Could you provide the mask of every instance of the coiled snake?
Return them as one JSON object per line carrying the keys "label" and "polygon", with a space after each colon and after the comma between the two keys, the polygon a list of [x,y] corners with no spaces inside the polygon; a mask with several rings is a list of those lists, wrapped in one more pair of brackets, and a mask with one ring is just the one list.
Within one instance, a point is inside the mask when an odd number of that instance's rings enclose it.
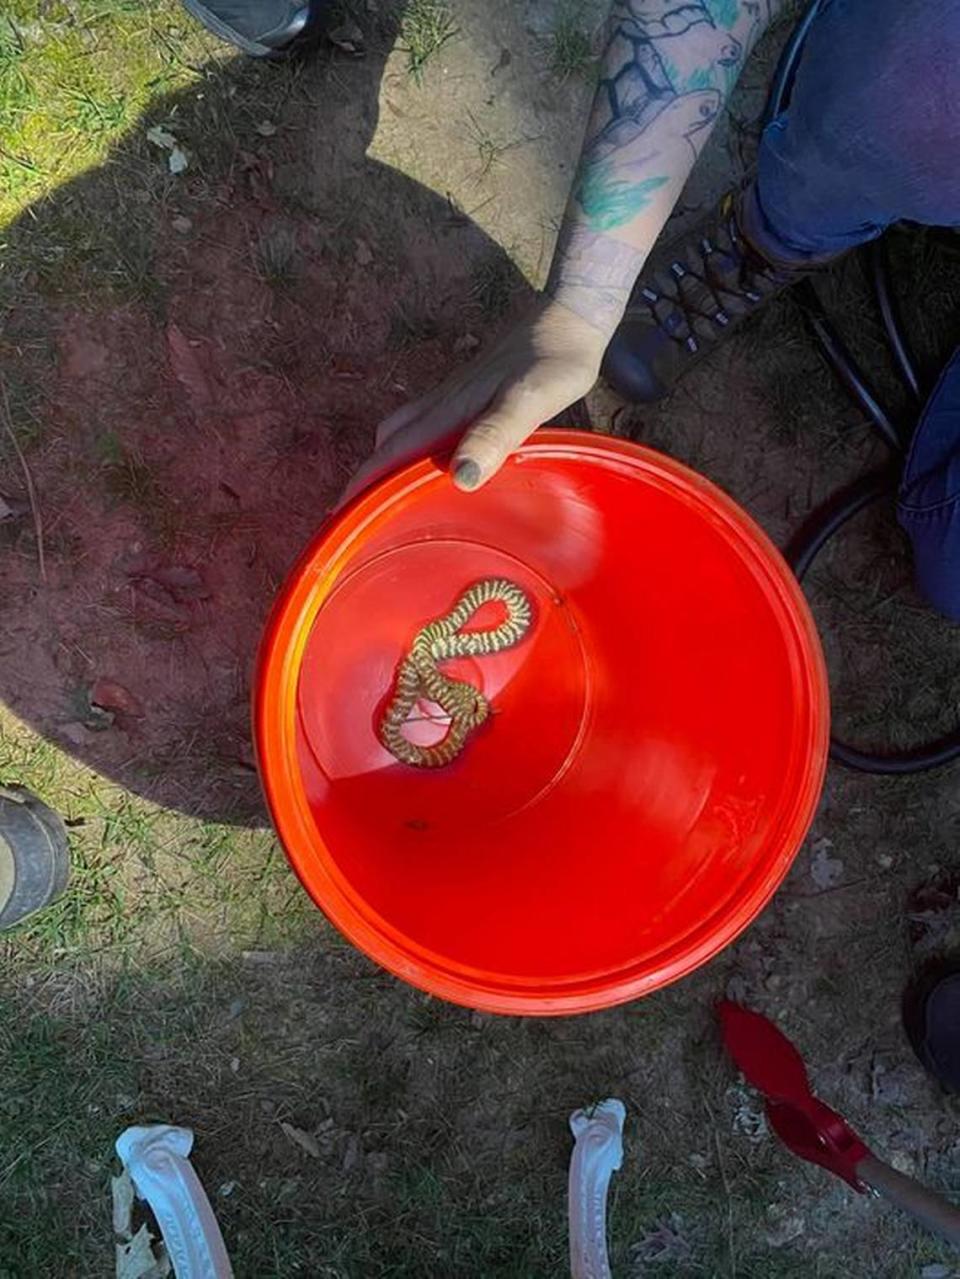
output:
{"label": "coiled snake", "polygon": [[[500,652],[518,643],[528,631],[533,613],[528,597],[520,587],[504,578],[484,579],[465,592],[448,614],[427,624],[416,634],[409,652],[399,667],[393,695],[378,729],[381,742],[397,760],[418,767],[438,767],[451,763],[462,751],[469,733],[485,721],[491,708],[483,694],[469,682],[449,678],[438,669],[438,663],[452,658],[484,656]],[[440,742],[427,746],[414,745],[403,733],[403,727],[419,697],[437,703],[450,718],[448,731]],[[506,619],[491,629],[465,632],[461,629],[485,603],[500,601],[506,609]]]}

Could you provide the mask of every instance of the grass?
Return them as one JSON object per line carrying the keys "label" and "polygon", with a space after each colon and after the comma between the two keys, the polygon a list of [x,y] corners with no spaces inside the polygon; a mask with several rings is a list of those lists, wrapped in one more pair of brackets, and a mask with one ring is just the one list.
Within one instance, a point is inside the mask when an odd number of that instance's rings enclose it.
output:
{"label": "grass", "polygon": [[459,33],[447,0],[408,0],[402,19],[400,37],[400,47],[407,55],[408,71],[419,87],[423,85],[426,66],[447,43]]}
{"label": "grass", "polygon": [[550,65],[553,73],[563,79],[573,76],[585,76],[591,72],[596,62],[596,53],[593,40],[585,26],[584,6],[581,0],[565,0],[558,7],[557,15],[550,36]]}
{"label": "grass", "polygon": [[296,265],[298,258],[298,247],[296,233],[287,227],[279,226],[260,233],[254,251],[255,272],[270,288],[282,291],[291,288],[296,280]]}
{"label": "grass", "polygon": [[398,300],[392,307],[387,341],[390,349],[400,351],[407,350],[439,336],[440,326],[434,312],[433,305],[425,290],[416,287],[410,296]]}
{"label": "grass", "polygon": [[116,501],[129,503],[142,508],[151,507],[157,504],[159,495],[155,478],[135,449],[125,445],[113,431],[106,431],[98,438],[97,447],[107,479],[107,489]]}
{"label": "grass", "polygon": [[[0,19],[0,227],[11,220],[27,201],[35,201],[83,171],[105,160],[111,145],[136,118],[160,88],[178,88],[193,82],[198,74],[183,61],[197,45],[195,32],[178,6],[171,3],[150,6],[112,1],[71,5],[57,1],[45,7],[43,22],[36,22],[36,5],[17,0]],[[111,49],[124,47],[123,59],[109,56]]]}
{"label": "grass", "polygon": [[[195,1129],[196,1162],[228,1241],[238,1279],[552,1279],[566,1267],[564,1198],[571,1110],[607,1094],[624,1097],[629,1111],[624,1167],[614,1180],[610,1219],[615,1274],[717,1279],[913,1279],[922,1265],[947,1259],[938,1244],[735,1128],[730,1068],[720,1055],[708,1008],[733,973],[752,980],[758,947],[772,958],[750,991],[771,1003],[770,971],[794,994],[785,1011],[821,1070],[848,1053],[900,1046],[893,1015],[905,963],[898,932],[898,901],[926,859],[952,859],[953,794],[936,775],[904,785],[833,776],[816,836],[828,831],[852,881],[868,881],[878,849],[896,858],[882,885],[854,897],[808,899],[803,856],[785,893],[736,948],[675,989],[592,1018],[540,1022],[481,1016],[430,999],[377,970],[322,921],[268,831],[179,814],[112,784],[0,710],[0,778],[27,783],[68,819],[74,878],[60,902],[0,941],[0,1279],[103,1276],[114,1262],[108,1216],[112,1142],[127,1123],[172,1120]],[[255,180],[248,157],[260,147],[282,167],[289,103],[302,89],[298,68],[236,63],[188,20],[177,0],[12,0],[0,18],[0,341],[22,447],[74,451],[76,487],[107,490],[118,525],[135,512],[165,522],[164,550],[180,545],[178,510],[144,461],[162,441],[137,430],[195,430],[156,411],[118,422],[92,397],[78,424],[91,435],[87,453],[60,429],[56,345],[40,320],[145,308],[161,334],[190,252],[219,246],[234,208],[230,184]],[[900,732],[954,706],[952,632],[933,630],[915,602],[888,603],[906,567],[901,550],[870,526],[871,555],[820,565],[810,587],[826,630],[840,635],[838,713],[858,732]],[[773,459],[790,444],[789,475],[774,475],[779,496],[804,464],[826,483],[859,462],[864,441],[793,316],[742,338],[762,406],[775,420],[753,450]],[[273,290],[267,346],[254,326],[248,337],[261,359],[292,372],[303,367],[299,326],[282,322],[301,301],[297,272],[312,250],[302,216],[298,243],[287,204],[252,217],[236,251],[236,276],[255,276]],[[169,748],[141,760],[142,772],[189,798],[222,765],[203,704],[154,710],[179,717]],[[424,270],[398,299],[385,289],[384,341],[395,357],[444,336],[444,283]],[[721,383],[722,421],[703,437],[704,469],[729,440],[731,488],[752,481],[747,427],[758,411],[733,363]],[[430,62],[457,31],[452,9],[436,0],[406,4],[402,40],[421,109],[429,104]],[[852,1097],[881,1149],[905,1126],[946,1162],[952,1137],[939,1138],[939,1106],[930,1096],[893,1115]],[[493,322],[509,312],[518,278],[502,252],[489,252],[473,270],[468,314]],[[345,187],[321,280],[339,307],[350,307],[357,215]],[[573,4],[557,7],[551,62],[559,77],[589,73],[587,25]],[[928,244],[895,244],[948,327],[954,292]],[[189,173],[175,180],[143,133],[153,123],[170,129],[192,154]],[[462,130],[486,180],[503,148],[463,106]],[[802,1211],[805,1233],[784,1247],[767,1242],[772,1207]],[[310,91],[352,94],[360,61],[319,73]],[[682,395],[663,411],[661,443],[675,452],[682,442]],[[229,507],[203,537],[256,539]],[[52,494],[43,493],[51,548],[67,536]],[[245,819],[256,811],[256,779],[238,767]],[[317,1159],[284,1136],[284,1122],[315,1135]],[[63,714],[83,717],[85,681],[70,668],[63,677],[79,701]],[[643,1261],[667,1225],[676,1237],[661,1262]],[[192,220],[190,235],[167,232],[172,215]],[[2,557],[28,536],[5,528]],[[345,392],[359,417],[366,405],[352,384]],[[932,319],[923,333],[933,357],[938,336]],[[278,123],[275,138],[256,132],[265,119]],[[55,654],[71,661],[69,633]],[[290,151],[301,162],[306,130]]]}
{"label": "grass", "polygon": [[501,318],[508,310],[517,289],[517,277],[511,262],[500,253],[481,259],[473,269],[471,283],[471,301],[485,319],[494,320]]}

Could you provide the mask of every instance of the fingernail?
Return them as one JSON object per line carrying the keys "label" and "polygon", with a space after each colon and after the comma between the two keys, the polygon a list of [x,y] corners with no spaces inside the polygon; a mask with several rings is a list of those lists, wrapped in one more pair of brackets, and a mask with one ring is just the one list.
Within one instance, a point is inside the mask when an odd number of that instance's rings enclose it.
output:
{"label": "fingernail", "polygon": [[479,485],[481,480],[481,471],[477,462],[469,458],[461,458],[455,464],[453,470],[453,479],[456,486],[464,490],[469,491],[476,489]]}

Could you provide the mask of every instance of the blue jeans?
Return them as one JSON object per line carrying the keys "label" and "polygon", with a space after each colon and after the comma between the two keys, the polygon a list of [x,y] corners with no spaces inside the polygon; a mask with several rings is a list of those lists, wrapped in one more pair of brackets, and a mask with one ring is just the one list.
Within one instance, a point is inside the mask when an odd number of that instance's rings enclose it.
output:
{"label": "blue jeans", "polygon": [[[760,144],[757,181],[745,201],[743,222],[748,236],[772,261],[784,265],[814,264],[874,238],[900,219],[937,226],[960,226],[960,0],[825,0],[807,36],[787,110],[767,126]],[[948,365],[918,425],[902,481],[897,515],[913,544],[918,587],[934,607],[960,622],[960,351]]]}
{"label": "blue jeans", "polygon": [[960,0],[826,0],[806,39],[787,111],[767,126],[761,142],[754,202],[747,219],[749,233],[774,260],[794,263],[827,258],[878,236],[894,222],[905,219],[937,226],[960,226]]}

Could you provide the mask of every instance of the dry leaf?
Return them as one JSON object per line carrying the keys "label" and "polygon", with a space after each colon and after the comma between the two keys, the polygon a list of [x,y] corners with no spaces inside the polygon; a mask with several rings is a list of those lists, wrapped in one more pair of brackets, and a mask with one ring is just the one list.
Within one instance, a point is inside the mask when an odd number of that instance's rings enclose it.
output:
{"label": "dry leaf", "polygon": [[359,1137],[355,1134],[351,1134],[348,1140],[342,1164],[344,1173],[351,1173],[356,1169],[360,1162],[361,1150]]}
{"label": "dry leaf", "polygon": [[684,1221],[678,1213],[671,1213],[667,1218],[663,1219],[631,1248],[631,1256],[639,1263],[685,1262],[692,1256],[692,1247],[684,1232]]}
{"label": "dry leaf", "polygon": [[125,1239],[130,1240],[132,1232],[132,1216],[134,1197],[134,1188],[128,1171],[125,1167],[120,1176],[111,1178],[113,1228],[115,1233]]}
{"label": "dry leaf", "polygon": [[195,408],[211,404],[216,397],[214,382],[205,369],[198,351],[190,342],[176,324],[171,323],[167,327],[166,335],[169,361],[174,375],[188,393]]}
{"label": "dry leaf", "polygon": [[161,1243],[158,1248],[158,1256],[155,1265],[155,1273],[146,1275],[144,1279],[166,1279],[172,1272],[172,1264],[165,1245]]}
{"label": "dry leaf", "polygon": [[267,204],[272,203],[272,184],[274,176],[274,168],[270,156],[241,151],[239,156],[246,181],[252,197],[259,202]]}
{"label": "dry leaf", "polygon": [[211,599],[211,591],[199,570],[189,565],[173,564],[156,568],[153,572],[147,575],[169,592],[177,603]]}
{"label": "dry leaf", "polygon": [[121,684],[113,680],[102,678],[95,681],[90,690],[89,699],[91,706],[141,719],[145,714],[143,706],[135,696]]}
{"label": "dry leaf", "polygon": [[309,1133],[286,1122],[281,1122],[281,1128],[287,1138],[312,1158],[319,1158],[321,1152],[316,1139]]}
{"label": "dry leaf", "polygon": [[152,1238],[145,1223],[133,1238],[130,1243],[116,1246],[116,1279],[152,1279],[156,1274],[156,1261],[151,1246]]}
{"label": "dry leaf", "polygon": [[187,234],[192,228],[192,222],[190,218],[180,215],[173,217],[171,223],[174,230],[181,234]]}
{"label": "dry leaf", "polygon": [[13,511],[9,504],[0,495],[0,522],[13,518]]}
{"label": "dry leaf", "polygon": [[153,126],[146,131],[146,136],[149,141],[155,145],[167,150],[173,150],[177,145],[177,140],[173,134],[159,126]]}
{"label": "dry leaf", "polygon": [[171,149],[168,159],[168,167],[171,174],[178,175],[187,169],[189,164],[189,157],[187,152],[177,144]]}
{"label": "dry leaf", "polygon": [[330,42],[343,52],[355,57],[362,57],[365,53],[363,32],[355,22],[347,21],[342,24],[328,31],[327,37]]}
{"label": "dry leaf", "polygon": [[833,846],[831,840],[824,838],[817,841],[814,845],[810,868],[811,877],[818,889],[825,890],[836,886],[842,881],[844,869],[844,863],[839,859],[833,857],[829,854]]}
{"label": "dry leaf", "polygon": [[275,135],[277,131],[277,127],[271,120],[263,120],[255,126],[256,132],[264,137],[271,137]]}

